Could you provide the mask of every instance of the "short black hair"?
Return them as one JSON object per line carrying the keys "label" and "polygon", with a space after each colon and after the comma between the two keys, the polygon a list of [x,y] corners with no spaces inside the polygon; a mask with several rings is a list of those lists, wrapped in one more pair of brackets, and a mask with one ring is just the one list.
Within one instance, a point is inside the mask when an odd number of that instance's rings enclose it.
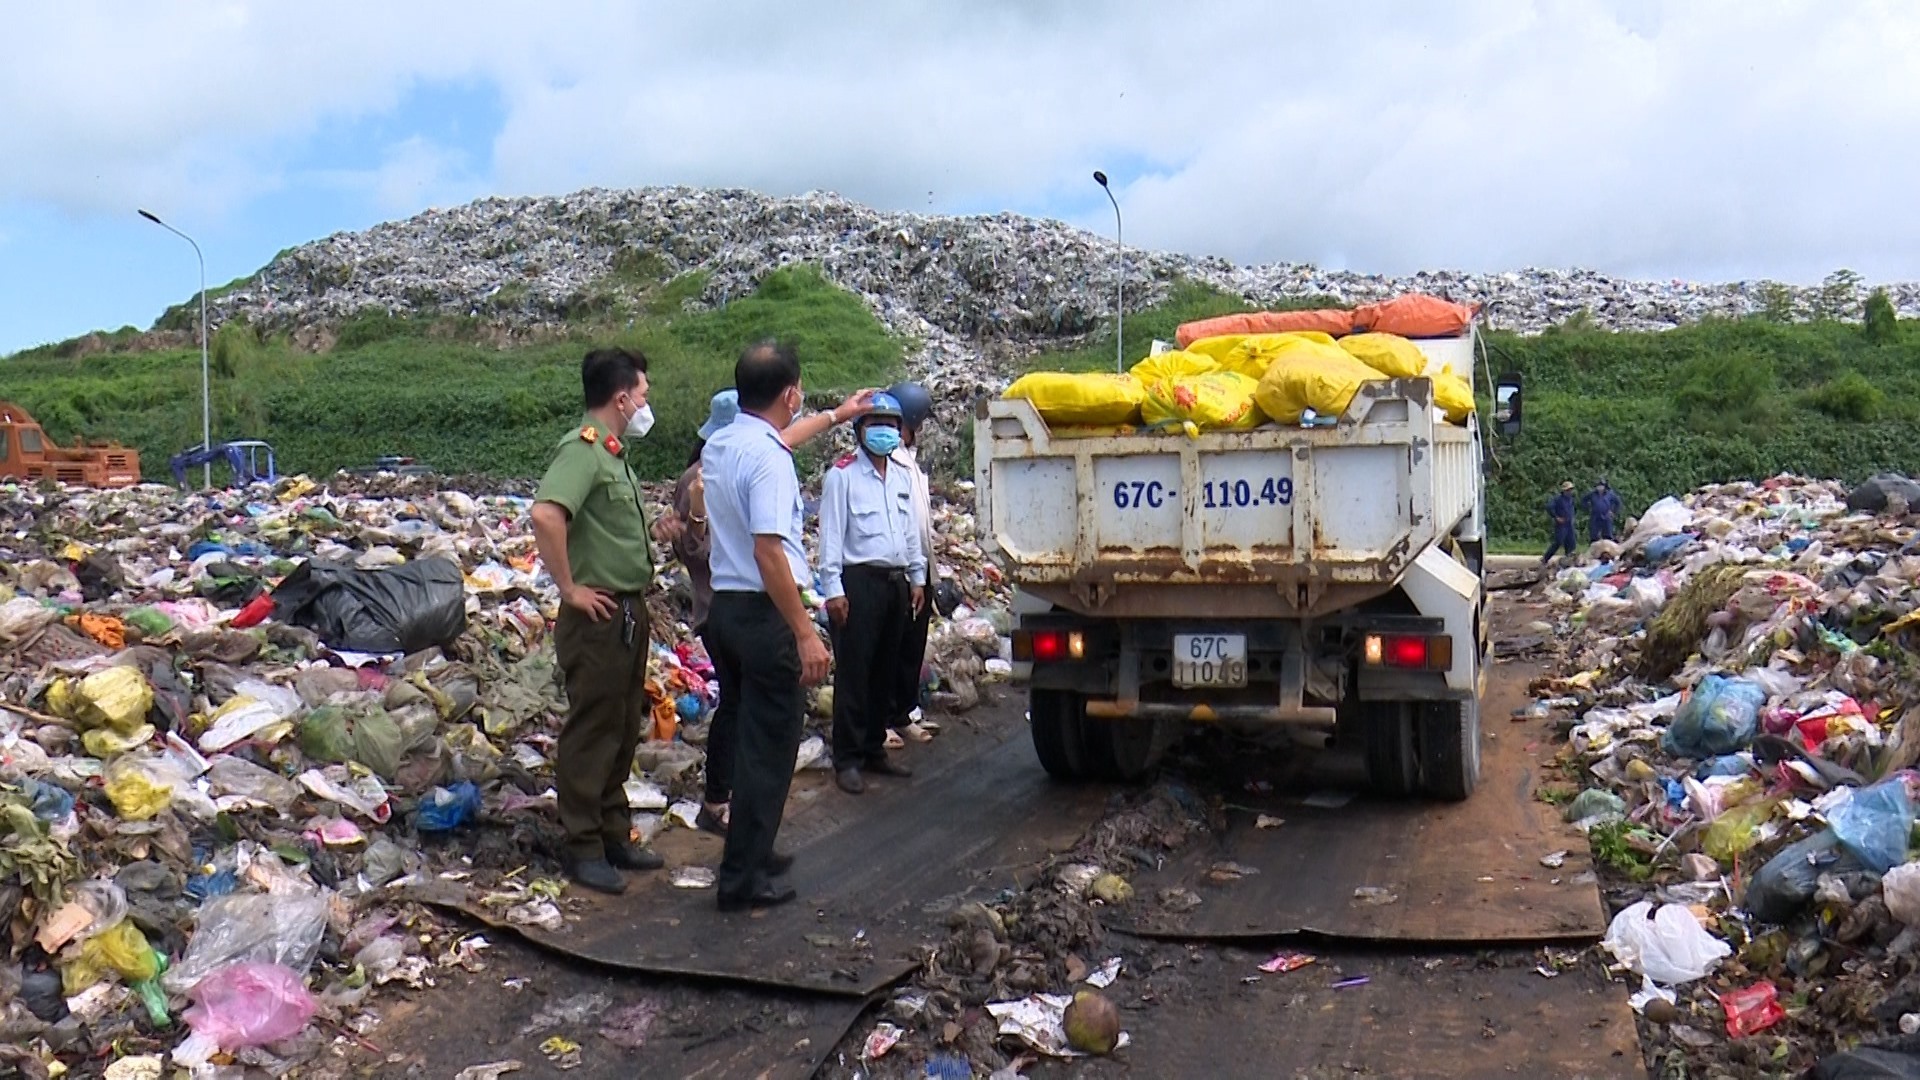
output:
{"label": "short black hair", "polygon": [[767,338],[748,346],[736,363],[734,380],[741,410],[759,412],[771,408],[788,389],[800,384],[800,364],[794,349],[790,344]]}
{"label": "short black hair", "polygon": [[590,410],[603,407],[619,394],[631,390],[648,370],[648,360],[639,350],[619,347],[604,347],[589,351],[582,360],[581,374],[585,407]]}

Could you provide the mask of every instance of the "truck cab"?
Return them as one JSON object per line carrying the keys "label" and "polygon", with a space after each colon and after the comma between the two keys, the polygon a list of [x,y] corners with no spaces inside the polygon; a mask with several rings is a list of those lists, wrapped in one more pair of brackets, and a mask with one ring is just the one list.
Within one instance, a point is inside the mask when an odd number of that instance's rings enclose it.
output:
{"label": "truck cab", "polygon": [[[1434,406],[1433,381],[1422,377],[1365,382],[1332,426],[1269,426],[1188,438],[1162,433],[1096,434],[1085,438],[1050,429],[1030,401],[981,401],[976,424],[977,523],[983,543],[1016,586],[1013,656],[1016,680],[1028,686],[1034,746],[1044,768],[1062,778],[1138,779],[1192,725],[1214,725],[1248,738],[1350,748],[1362,754],[1372,786],[1386,793],[1458,800],[1470,796],[1479,776],[1479,698],[1485,649],[1481,432],[1476,422],[1449,424]],[[1472,332],[1457,338],[1415,340],[1429,360],[1429,370],[1475,371]]]}

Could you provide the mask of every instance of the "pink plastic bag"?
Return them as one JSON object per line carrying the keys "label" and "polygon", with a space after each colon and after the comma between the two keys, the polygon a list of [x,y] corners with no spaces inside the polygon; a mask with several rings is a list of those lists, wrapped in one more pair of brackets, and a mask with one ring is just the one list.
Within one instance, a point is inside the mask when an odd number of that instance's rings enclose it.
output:
{"label": "pink plastic bag", "polygon": [[1739,1038],[1769,1028],[1786,1016],[1778,1001],[1776,987],[1769,981],[1763,981],[1718,996],[1726,1017],[1726,1027],[1730,1038]]}
{"label": "pink plastic bag", "polygon": [[196,983],[187,994],[195,1003],[183,1016],[196,1035],[212,1037],[224,1051],[285,1040],[302,1030],[318,1007],[306,989],[301,976],[285,966],[259,963],[240,963],[218,969]]}

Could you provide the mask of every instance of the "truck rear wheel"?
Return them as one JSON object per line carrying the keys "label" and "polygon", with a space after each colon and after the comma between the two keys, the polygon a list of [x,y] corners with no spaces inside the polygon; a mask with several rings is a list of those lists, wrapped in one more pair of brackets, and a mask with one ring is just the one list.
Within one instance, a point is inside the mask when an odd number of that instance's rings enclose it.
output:
{"label": "truck rear wheel", "polygon": [[1087,773],[1096,778],[1127,783],[1137,782],[1150,775],[1161,757],[1154,721],[1141,719],[1109,720],[1082,718]]}
{"label": "truck rear wheel", "polygon": [[1479,708],[1477,700],[1425,702],[1420,706],[1419,725],[1421,789],[1424,794],[1447,801],[1463,801],[1472,794],[1480,775]]}
{"label": "truck rear wheel", "polygon": [[1397,797],[1413,794],[1418,786],[1420,761],[1416,743],[1413,707],[1407,702],[1377,701],[1359,703],[1361,732],[1369,783],[1380,794]]}
{"label": "truck rear wheel", "polygon": [[1071,691],[1032,689],[1030,693],[1030,729],[1036,753],[1044,769],[1057,780],[1078,780],[1087,776],[1087,749],[1084,729],[1087,722],[1081,697]]}

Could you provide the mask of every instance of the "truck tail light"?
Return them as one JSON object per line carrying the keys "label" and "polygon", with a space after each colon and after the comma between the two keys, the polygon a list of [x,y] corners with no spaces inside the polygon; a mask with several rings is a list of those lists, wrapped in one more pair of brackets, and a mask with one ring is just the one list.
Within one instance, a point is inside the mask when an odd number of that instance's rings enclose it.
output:
{"label": "truck tail light", "polygon": [[1016,630],[1013,635],[1013,656],[1016,661],[1024,661],[1048,663],[1083,659],[1085,655],[1084,635],[1080,632],[1055,629]]}
{"label": "truck tail light", "polygon": [[1363,646],[1363,659],[1367,666],[1414,670],[1429,670],[1444,671],[1452,667],[1452,639],[1447,636],[1376,635],[1366,635]]}

